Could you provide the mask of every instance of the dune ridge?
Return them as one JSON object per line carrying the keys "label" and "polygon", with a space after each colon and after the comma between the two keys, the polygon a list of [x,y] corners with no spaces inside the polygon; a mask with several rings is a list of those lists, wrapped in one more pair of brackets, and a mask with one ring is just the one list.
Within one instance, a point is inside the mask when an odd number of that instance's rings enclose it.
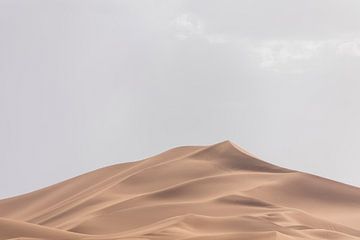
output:
{"label": "dune ridge", "polygon": [[309,174],[283,168],[263,161],[230,141],[225,141],[211,146],[190,146],[174,148],[155,156],[139,161],[119,164],[99,169],[31,193],[0,200],[0,239],[84,239],[105,240],[118,239],[141,240],[208,240],[217,239],[232,240],[313,239],[317,240],[324,239],[360,239],[360,192],[359,188]]}

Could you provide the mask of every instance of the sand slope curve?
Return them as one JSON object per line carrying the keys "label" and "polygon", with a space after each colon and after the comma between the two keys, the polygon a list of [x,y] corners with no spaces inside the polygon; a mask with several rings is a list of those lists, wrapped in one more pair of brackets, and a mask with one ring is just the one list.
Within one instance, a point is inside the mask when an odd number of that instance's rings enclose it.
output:
{"label": "sand slope curve", "polygon": [[316,176],[279,167],[263,161],[228,140],[211,146],[200,146],[178,147],[141,161],[114,165],[97,170],[34,192],[11,198],[0,200],[0,239],[83,239],[106,240],[115,239],[144,240],[203,240],[222,239],[226,240],[315,239],[360,239],[360,189]]}

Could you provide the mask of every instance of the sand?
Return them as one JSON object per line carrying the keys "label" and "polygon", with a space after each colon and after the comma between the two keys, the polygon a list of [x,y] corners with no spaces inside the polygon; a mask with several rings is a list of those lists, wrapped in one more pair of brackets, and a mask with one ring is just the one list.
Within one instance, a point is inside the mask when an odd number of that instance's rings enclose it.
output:
{"label": "sand", "polygon": [[352,239],[360,239],[360,189],[355,187],[312,175],[279,167],[262,161],[229,141],[225,141],[211,146],[199,146],[179,147],[141,161],[114,165],[91,172],[34,192],[0,201],[0,239],[85,239],[178,240],[254,240],[325,239],[329,240]]}

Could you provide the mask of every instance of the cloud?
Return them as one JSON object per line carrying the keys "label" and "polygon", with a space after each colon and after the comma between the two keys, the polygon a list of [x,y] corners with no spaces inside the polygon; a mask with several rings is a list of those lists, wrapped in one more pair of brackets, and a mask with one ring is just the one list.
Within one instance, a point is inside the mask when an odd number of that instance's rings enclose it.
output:
{"label": "cloud", "polygon": [[261,67],[278,71],[280,67],[282,67],[294,62],[299,62],[308,60],[316,56],[319,52],[319,51],[323,46],[325,42],[309,41],[295,41],[277,40],[268,41],[262,42],[258,44],[253,47],[254,52],[260,56],[260,65]]}
{"label": "cloud", "polygon": [[189,14],[181,14],[172,21],[171,25],[175,27],[175,35],[178,39],[183,40],[195,35],[202,35],[203,33],[203,26],[200,20],[194,16]]}
{"label": "cloud", "polygon": [[171,23],[171,24],[174,28],[175,33],[175,37],[180,40],[186,40],[195,37],[201,38],[211,44],[221,44],[225,43],[229,41],[228,37],[223,34],[211,34],[205,31],[204,23],[200,19],[200,18],[192,14],[189,14],[185,13],[187,14],[182,14],[175,18]]}
{"label": "cloud", "polygon": [[344,55],[360,57],[360,40],[351,40],[353,41],[348,41],[338,44],[337,51],[338,54],[340,55]]}
{"label": "cloud", "polygon": [[360,57],[360,40],[353,37],[333,38],[306,38],[302,39],[284,38],[275,37],[271,39],[252,38],[248,36],[235,35],[224,31],[213,31],[212,26],[197,15],[188,13],[181,13],[171,21],[171,25],[176,39],[181,40],[190,40],[195,38],[204,40],[210,44],[224,44],[231,43],[251,52],[259,59],[259,66],[263,69],[270,70],[276,72],[291,72],[296,73],[303,72],[308,64],[317,58],[320,59],[327,54],[329,54],[335,57],[343,56]]}
{"label": "cloud", "polygon": [[210,35],[212,34],[208,34],[204,35],[204,36],[209,43],[216,44],[221,44],[229,42],[229,38],[224,35],[220,34],[216,34]]}
{"label": "cloud", "polygon": [[262,68],[274,71],[285,71],[291,69],[291,71],[300,72],[303,70],[304,65],[308,62],[322,57],[326,54],[329,54],[335,57],[338,56],[353,56],[360,57],[360,41],[355,39],[329,39],[327,40],[282,40],[260,41],[252,44],[252,50],[260,59],[260,65]]}

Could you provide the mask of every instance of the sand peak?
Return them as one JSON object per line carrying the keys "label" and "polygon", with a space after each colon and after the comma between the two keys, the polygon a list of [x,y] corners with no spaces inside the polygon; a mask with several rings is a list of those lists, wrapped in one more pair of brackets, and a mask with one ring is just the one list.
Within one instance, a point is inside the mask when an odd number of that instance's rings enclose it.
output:
{"label": "sand peak", "polygon": [[271,240],[276,236],[280,239],[302,240],[307,239],[321,240],[330,239],[337,240],[360,239],[360,189],[311,175],[282,168],[260,160],[231,141],[226,140],[209,146],[196,147],[192,146],[175,148],[155,156],[136,162],[113,165],[76,177],[55,185],[27,194],[7,199],[0,200],[0,240],[22,238],[37,240],[43,239],[56,240],[64,239],[73,240],[83,239],[102,240],[126,239],[161,240],[213,240],[217,239],[236,240],[240,239]]}

